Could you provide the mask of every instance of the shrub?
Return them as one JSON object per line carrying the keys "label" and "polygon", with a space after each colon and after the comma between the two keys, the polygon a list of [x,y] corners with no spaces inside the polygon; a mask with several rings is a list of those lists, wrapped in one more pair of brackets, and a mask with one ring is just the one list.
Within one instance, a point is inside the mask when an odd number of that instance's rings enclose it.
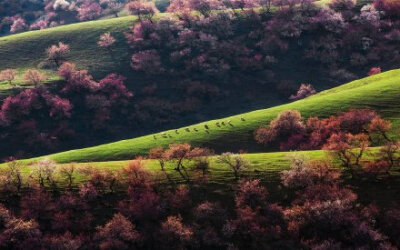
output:
{"label": "shrub", "polygon": [[98,43],[99,47],[105,48],[109,49],[116,41],[116,39],[111,35],[112,34],[108,32],[103,34],[102,34],[99,39]]}
{"label": "shrub", "polygon": [[375,74],[380,74],[382,72],[380,67],[373,67],[369,70],[368,75],[368,76],[377,75]]}
{"label": "shrub", "polygon": [[296,95],[294,95],[290,96],[290,99],[293,100],[298,100],[303,99],[309,96],[313,95],[317,93],[315,89],[313,88],[311,84],[301,84],[301,85]]}

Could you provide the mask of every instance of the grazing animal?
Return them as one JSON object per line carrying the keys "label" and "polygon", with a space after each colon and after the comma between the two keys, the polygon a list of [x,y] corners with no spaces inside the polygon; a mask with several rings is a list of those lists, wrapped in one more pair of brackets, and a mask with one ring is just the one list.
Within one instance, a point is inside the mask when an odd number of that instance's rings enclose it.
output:
{"label": "grazing animal", "polygon": [[184,129],[188,132],[190,132],[190,128],[186,128]]}
{"label": "grazing animal", "polygon": [[220,123],[218,122],[216,122],[216,126],[219,127],[220,127]]}
{"label": "grazing animal", "polygon": [[199,130],[197,128],[193,128],[195,129],[193,130],[197,132]]}
{"label": "grazing animal", "polygon": [[225,126],[225,122],[221,122],[222,125]]}
{"label": "grazing animal", "polygon": [[178,134],[179,134],[178,130],[176,128],[175,133]]}
{"label": "grazing animal", "polygon": [[204,125],[204,127],[207,131],[209,128],[209,127],[206,123],[206,125]]}
{"label": "grazing animal", "polygon": [[240,120],[245,121],[245,118],[243,117],[240,118],[242,119]]}
{"label": "grazing animal", "polygon": [[230,120],[228,120],[228,122],[230,125],[232,121]]}

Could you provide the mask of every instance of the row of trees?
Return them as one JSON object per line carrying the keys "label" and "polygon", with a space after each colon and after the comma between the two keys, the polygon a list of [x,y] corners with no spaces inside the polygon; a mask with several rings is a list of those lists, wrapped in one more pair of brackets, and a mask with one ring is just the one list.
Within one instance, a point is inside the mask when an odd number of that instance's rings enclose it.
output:
{"label": "row of trees", "polygon": [[[390,121],[384,120],[378,115],[376,111],[369,109],[352,109],[350,110],[328,118],[320,119],[316,117],[309,117],[305,123],[299,111],[293,110],[284,111],[278,115],[278,117],[271,121],[268,127],[261,127],[254,132],[255,140],[260,143],[273,145],[279,144],[281,150],[305,150],[326,149],[340,162],[345,169],[349,170],[353,177],[360,177],[360,175],[365,177],[376,178],[384,175],[389,175],[391,170],[400,167],[400,142],[391,139],[388,134],[391,127]],[[378,146],[382,146],[378,152],[367,150],[371,144]],[[371,155],[374,160],[370,161]]]}
{"label": "row of trees", "polygon": [[[1,195],[6,202],[0,209],[0,244],[2,248],[13,249],[170,249],[283,249],[295,249],[304,248],[327,249],[359,248],[396,249],[400,244],[398,240],[400,216],[400,211],[395,207],[380,211],[376,205],[362,206],[357,202],[357,195],[340,181],[341,172],[326,161],[311,161],[300,155],[292,155],[290,169],[281,173],[280,200],[274,201],[259,179],[243,179],[234,185],[235,195],[233,200],[224,194],[216,198],[210,185],[205,187],[203,179],[194,186],[192,181],[182,185],[177,182],[166,186],[155,182],[155,176],[145,170],[145,161],[134,160],[121,170],[116,172],[97,168],[70,165],[57,168],[54,162],[45,159],[30,167],[34,171],[27,177],[21,174],[21,166],[15,160],[9,163],[9,169],[2,174]],[[183,145],[172,145],[167,149],[152,149],[151,156],[158,157],[160,164],[166,159],[178,168],[195,172],[200,158],[209,154],[208,150]],[[237,162],[241,157],[226,154],[218,158],[220,162]],[[86,181],[78,182],[75,177],[84,175]],[[206,189],[205,195],[200,195],[199,186]],[[164,171],[171,173],[166,165],[161,165]],[[219,198],[229,199],[222,204]],[[61,183],[67,187],[61,189]],[[26,182],[18,182],[25,178]],[[79,189],[74,188],[78,183]]]}

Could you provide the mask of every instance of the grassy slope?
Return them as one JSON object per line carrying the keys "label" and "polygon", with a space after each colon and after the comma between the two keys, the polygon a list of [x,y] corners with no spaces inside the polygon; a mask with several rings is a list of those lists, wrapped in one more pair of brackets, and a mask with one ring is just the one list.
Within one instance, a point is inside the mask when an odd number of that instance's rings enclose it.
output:
{"label": "grassy slope", "polygon": [[[314,116],[325,117],[352,108],[362,108],[369,107],[378,110],[383,117],[392,121],[393,125],[392,134],[397,136],[400,131],[400,70],[393,70],[384,73],[352,82],[330,90],[324,91],[314,96],[296,102],[267,109],[260,110],[221,119],[209,121],[190,126],[190,132],[186,132],[184,128],[178,129],[178,134],[173,130],[164,132],[166,136],[160,133],[93,147],[50,155],[51,159],[61,163],[124,160],[132,159],[136,155],[146,154],[148,150],[157,146],[166,146],[172,143],[188,142],[194,145],[208,146],[219,151],[245,149],[251,151],[262,151],[260,147],[255,144],[252,133],[257,128],[268,123],[272,119],[276,117],[279,112],[290,109],[298,109],[304,117]],[[218,126],[215,124],[223,121],[227,124]],[[205,124],[209,126],[209,131],[204,129]],[[232,125],[227,125],[228,120],[232,120]],[[196,127],[198,132],[193,131]],[[243,122],[240,117],[245,118]]]}
{"label": "grassy slope", "polygon": [[[101,34],[106,32],[110,32],[119,40],[115,47],[113,55],[120,59],[129,59],[129,54],[128,45],[125,43],[124,32],[127,32],[136,18],[132,16],[72,24],[38,31],[26,32],[10,36],[0,37],[0,69],[11,68],[23,68],[36,67],[45,57],[45,49],[54,44],[61,42],[68,43],[71,47],[71,53],[68,59],[78,64],[80,67],[89,69],[93,74],[102,74],[112,72],[121,66],[113,62],[114,60],[109,53],[98,48],[97,42]],[[129,64],[125,67],[129,68]]]}

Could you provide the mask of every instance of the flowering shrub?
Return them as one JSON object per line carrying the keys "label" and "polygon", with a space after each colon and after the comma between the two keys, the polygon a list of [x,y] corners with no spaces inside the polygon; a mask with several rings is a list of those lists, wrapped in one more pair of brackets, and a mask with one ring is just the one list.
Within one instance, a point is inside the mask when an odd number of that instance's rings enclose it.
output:
{"label": "flowering shrub", "polygon": [[298,100],[303,99],[316,93],[316,91],[312,86],[311,84],[301,84],[300,88],[299,89],[295,95],[290,96],[291,101],[292,100]]}
{"label": "flowering shrub", "polygon": [[373,67],[369,70],[368,75],[370,76],[375,75],[381,73],[381,68],[379,67]]}

